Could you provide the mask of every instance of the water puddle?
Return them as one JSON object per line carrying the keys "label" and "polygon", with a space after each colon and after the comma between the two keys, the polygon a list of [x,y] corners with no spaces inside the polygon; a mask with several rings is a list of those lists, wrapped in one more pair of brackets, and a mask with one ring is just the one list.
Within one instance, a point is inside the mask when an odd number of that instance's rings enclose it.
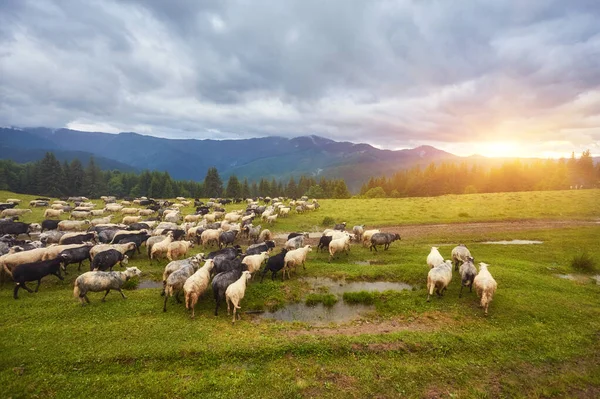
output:
{"label": "water puddle", "polygon": [[349,305],[340,300],[334,306],[327,307],[322,304],[318,304],[315,306],[308,306],[303,303],[295,303],[287,306],[274,312],[266,312],[261,315],[262,318],[286,321],[296,321],[308,323],[315,325],[325,325],[331,323],[344,323],[358,319],[366,313],[374,310],[374,306],[358,305]]}
{"label": "water puddle", "polygon": [[529,240],[514,240],[506,241],[508,240],[505,240],[501,241],[491,241],[481,242],[481,244],[486,244],[507,245],[526,245],[539,244],[543,244],[543,241]]}
{"label": "water puddle", "polygon": [[377,281],[379,282],[364,282],[360,281],[356,282],[345,282],[345,280],[334,280],[327,278],[318,277],[308,278],[309,277],[300,279],[309,284],[312,290],[319,292],[326,290],[333,294],[340,296],[347,292],[357,292],[362,291],[377,292],[381,292],[389,290],[394,290],[398,291],[407,290],[412,290],[413,286],[405,283],[397,282]]}
{"label": "water puddle", "polygon": [[[274,238],[277,239],[287,240],[287,238],[290,233],[282,233],[278,234],[276,234],[275,233]],[[321,232],[310,232],[309,234],[309,238],[319,238],[324,234]]]}
{"label": "water puddle", "polygon": [[386,263],[385,261],[381,260],[367,260],[363,261],[358,261],[352,262],[355,264],[364,266],[375,265],[382,265]]}
{"label": "water puddle", "polygon": [[158,281],[148,280],[141,280],[137,288],[140,289],[146,289],[163,288],[163,283]]}

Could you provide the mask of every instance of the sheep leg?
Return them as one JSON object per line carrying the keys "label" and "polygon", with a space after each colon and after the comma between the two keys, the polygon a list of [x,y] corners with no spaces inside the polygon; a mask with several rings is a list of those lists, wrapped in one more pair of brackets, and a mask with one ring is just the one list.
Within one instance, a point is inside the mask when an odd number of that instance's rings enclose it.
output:
{"label": "sheep leg", "polygon": [[[228,315],[232,314],[230,312],[230,298],[226,296],[227,312]],[[235,311],[235,306],[234,308],[234,313]]]}
{"label": "sheep leg", "polygon": [[460,298],[462,297],[462,293],[464,286],[465,285],[461,284],[461,288],[459,294],[459,298]]}
{"label": "sheep leg", "polygon": [[18,291],[20,287],[21,286],[17,283],[15,286],[13,295],[14,299],[18,299]]}
{"label": "sheep leg", "polygon": [[166,312],[167,311],[166,307],[167,301],[169,296],[168,295],[164,295],[164,293],[162,294],[166,297],[164,299],[163,312]]}
{"label": "sheep leg", "polygon": [[181,291],[178,291],[175,297],[176,297],[177,303],[182,303],[181,299],[180,298]]}
{"label": "sheep leg", "polygon": [[34,292],[35,292],[37,293],[39,289],[41,282],[41,278],[40,280],[39,278],[38,283]]}
{"label": "sheep leg", "polygon": [[121,295],[122,295],[123,299],[127,299],[127,298],[124,294],[120,288],[118,290]]}
{"label": "sheep leg", "polygon": [[100,300],[103,302],[105,302],[105,299],[108,294],[110,291],[110,289],[107,289],[105,294],[103,298]]}

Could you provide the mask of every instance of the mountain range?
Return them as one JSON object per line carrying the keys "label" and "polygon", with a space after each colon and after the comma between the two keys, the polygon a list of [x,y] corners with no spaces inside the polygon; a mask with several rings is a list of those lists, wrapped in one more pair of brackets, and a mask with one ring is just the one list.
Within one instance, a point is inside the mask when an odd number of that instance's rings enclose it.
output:
{"label": "mountain range", "polygon": [[235,140],[166,139],[132,133],[113,134],[96,132],[85,132],[66,129],[34,128],[0,128],[0,158],[13,160],[17,162],[28,162],[42,158],[45,151],[52,151],[60,161],[78,158],[85,163],[92,154],[101,168],[128,171],[154,170],[167,171],[175,179],[202,181],[208,168],[214,166],[225,181],[232,174],[254,181],[262,178],[279,180],[302,175],[345,179],[350,190],[356,190],[372,176],[388,175],[398,170],[420,165],[425,166],[432,162],[457,160],[462,158],[429,146],[423,146],[412,149],[395,151],[378,149],[370,145],[336,141],[313,135],[293,138],[269,137]]}

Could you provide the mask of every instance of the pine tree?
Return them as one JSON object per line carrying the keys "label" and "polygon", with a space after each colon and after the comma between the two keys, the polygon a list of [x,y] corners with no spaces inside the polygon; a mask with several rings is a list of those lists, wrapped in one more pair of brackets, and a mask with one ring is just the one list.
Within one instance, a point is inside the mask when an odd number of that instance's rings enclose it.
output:
{"label": "pine tree", "polygon": [[245,178],[241,189],[241,196],[244,198],[248,198],[252,196],[251,193],[251,192],[247,178]]}
{"label": "pine tree", "polygon": [[296,183],[293,177],[291,177],[287,185],[285,195],[291,198],[297,198],[298,196],[297,191],[298,193],[298,188]]}
{"label": "pine tree", "polygon": [[350,194],[347,188],[345,181],[342,178],[335,183],[334,193],[333,194],[333,198],[340,199],[350,198]]}
{"label": "pine tree", "polygon": [[221,179],[216,168],[212,167],[208,169],[207,174],[204,181],[204,189],[206,197],[216,198],[221,197],[223,192],[223,184]]}
{"label": "pine tree", "polygon": [[242,188],[236,175],[231,175],[229,178],[227,185],[226,192],[226,196],[232,198],[239,198],[242,194]]}
{"label": "pine tree", "polygon": [[85,176],[83,190],[85,195],[91,198],[97,198],[104,194],[105,188],[105,184],[102,172],[96,164],[93,156],[91,156],[88,165],[85,170]]}

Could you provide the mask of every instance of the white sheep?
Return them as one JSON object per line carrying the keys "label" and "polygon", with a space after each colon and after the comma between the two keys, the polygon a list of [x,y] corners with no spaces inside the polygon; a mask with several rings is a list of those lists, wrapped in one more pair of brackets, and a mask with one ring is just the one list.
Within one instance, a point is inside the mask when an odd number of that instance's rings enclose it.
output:
{"label": "white sheep", "polygon": [[167,251],[167,257],[169,261],[175,260],[182,256],[185,256],[189,250],[189,249],[194,247],[194,243],[191,241],[174,241],[169,244]]}
{"label": "white sheep", "polygon": [[218,245],[219,241],[219,237],[222,231],[221,229],[213,230],[215,229],[208,229],[203,232],[202,231],[201,237],[202,245],[205,246],[209,245],[212,243],[214,243]]}
{"label": "white sheep", "polygon": [[297,266],[301,264],[306,271],[305,263],[308,252],[312,251],[311,245],[306,245],[304,247],[288,251],[285,255],[284,260],[283,276],[285,277],[286,270],[288,275],[288,280],[290,277],[290,271],[293,266],[295,272]]}
{"label": "white sheep", "polygon": [[160,296],[164,296],[164,291],[166,286],[166,282],[169,276],[174,272],[189,264],[193,264],[193,265],[196,270],[199,266],[199,264],[204,258],[204,253],[200,253],[196,255],[186,259],[173,261],[168,263],[165,267],[163,274],[163,289]]}
{"label": "white sheep", "polygon": [[208,259],[203,266],[185,281],[183,288],[185,300],[185,305],[187,309],[192,311],[191,318],[195,318],[195,307],[200,296],[202,296],[208,287],[210,280],[210,273],[214,265],[213,259]]}
{"label": "white sheep", "polygon": [[438,250],[438,247],[431,247],[431,251],[427,257],[427,265],[431,268],[433,268],[438,265],[442,263],[444,263],[444,259]]}
{"label": "white sheep", "polygon": [[0,265],[8,275],[12,278],[12,271],[16,266],[27,263],[31,263],[41,261],[43,257],[47,250],[47,248],[38,248],[27,251],[20,252],[10,253],[0,256]]}
{"label": "white sheep", "polygon": [[271,215],[267,217],[267,222],[268,224],[272,224],[277,220],[278,216],[277,214],[273,214],[275,215]]}
{"label": "white sheep", "polygon": [[8,203],[14,203],[19,204],[22,200],[20,199],[10,198],[5,201]]}
{"label": "white sheep", "polygon": [[488,307],[493,298],[494,295],[497,288],[497,284],[488,269],[489,264],[483,263],[479,263],[480,267],[479,272],[473,281],[478,297],[480,297],[480,307],[484,307],[485,314],[487,317],[488,311]]}
{"label": "white sheep", "polygon": [[430,297],[435,291],[440,298],[447,288],[452,279],[452,263],[449,259],[439,264],[429,270],[427,278],[427,289],[428,293],[427,302],[430,302]]}
{"label": "white sheep", "polygon": [[141,216],[149,216],[156,212],[155,211],[151,209],[140,209],[138,213]]}
{"label": "white sheep", "polygon": [[369,246],[371,243],[371,238],[374,234],[382,232],[378,229],[369,229],[371,230],[367,230],[362,233],[362,243],[364,247]]}
{"label": "white sheep", "polygon": [[454,270],[458,270],[459,266],[463,263],[467,261],[471,256],[470,252],[464,244],[460,244],[454,248],[453,249],[451,253],[452,260],[454,264]]}
{"label": "white sheep", "polygon": [[102,209],[98,209],[100,210],[91,210],[90,213],[91,216],[102,216],[104,214],[104,210]]}
{"label": "white sheep", "polygon": [[166,238],[154,244],[152,247],[150,255],[150,263],[154,259],[158,259],[159,257],[166,256],[169,250],[169,246],[173,240],[173,235],[170,231],[166,237]]}
{"label": "white sheep", "polygon": [[69,218],[72,219],[82,220],[86,219],[90,216],[90,212],[88,211],[72,211]]}
{"label": "white sheep", "polygon": [[197,268],[197,264],[193,263],[186,264],[180,269],[170,274],[166,281],[165,290],[165,296],[163,308],[163,312],[166,312],[166,306],[168,298],[176,293],[176,299],[178,303],[181,303],[179,296],[187,279],[194,274]]}
{"label": "white sheep", "polygon": [[[237,310],[242,308],[238,305],[245,295],[245,293],[247,282],[251,277],[250,271],[243,271],[241,276],[238,280],[233,283],[229,285],[225,293],[226,300],[227,304],[228,314],[230,314],[230,303],[233,308],[233,318],[232,323],[235,323]],[[241,319],[241,315],[240,314],[238,318]]]}
{"label": "white sheep", "polygon": [[339,252],[344,251],[347,255],[350,248],[350,235],[346,234],[343,238],[333,239],[329,244],[329,263],[333,259],[335,254]]}
{"label": "white sheep", "polygon": [[121,208],[120,211],[122,215],[137,215],[139,211],[139,208]]}
{"label": "white sheep", "polygon": [[93,219],[90,221],[90,225],[92,226],[96,226],[102,224],[107,224],[111,223],[111,219],[113,218],[113,215],[109,215],[103,218],[99,218]]}
{"label": "white sheep", "polygon": [[1,212],[0,213],[0,217],[4,217],[21,216],[27,213],[31,213],[33,211],[30,209],[6,209]]}
{"label": "white sheep", "polygon": [[104,302],[107,295],[113,289],[119,291],[124,299],[126,298],[121,289],[125,282],[131,278],[141,275],[141,271],[135,267],[131,268],[127,268],[124,272],[111,271],[113,272],[93,271],[87,272],[79,276],[75,281],[73,295],[81,301],[82,306],[85,306],[85,302],[90,303],[87,293],[90,292],[96,292],[107,291],[101,301]]}
{"label": "white sheep", "polygon": [[125,208],[121,205],[115,204],[107,204],[104,210],[108,212],[120,212],[120,211]]}
{"label": "white sheep", "polygon": [[357,226],[353,226],[352,232],[356,237],[357,241],[361,241],[362,240],[362,236],[364,232],[364,225],[355,225]]}
{"label": "white sheep", "polygon": [[258,238],[258,242],[264,242],[268,240],[272,240],[273,238],[273,236],[270,230],[269,229],[265,229],[261,231]]}
{"label": "white sheep", "polygon": [[202,217],[202,215],[198,214],[194,214],[190,215],[186,215],[184,218],[184,222],[198,222]]}
{"label": "white sheep", "polygon": [[265,251],[255,255],[249,255],[244,257],[241,264],[247,265],[248,271],[252,274],[258,271],[265,260],[269,259],[269,253]]}
{"label": "white sheep", "polygon": [[63,231],[76,231],[85,230],[90,223],[90,221],[89,220],[79,221],[72,221],[64,220],[60,222],[59,222],[57,228],[58,226],[58,230]]}
{"label": "white sheep", "polygon": [[43,216],[44,218],[61,217],[59,216],[65,212],[61,209],[60,210],[50,209],[46,209]]}
{"label": "white sheep", "polygon": [[142,217],[140,216],[125,216],[122,221],[123,224],[129,225],[131,224],[140,222],[142,219]]}
{"label": "white sheep", "polygon": [[181,219],[181,213],[177,211],[178,212],[171,212],[164,215],[163,216],[163,220],[167,222],[178,223]]}

